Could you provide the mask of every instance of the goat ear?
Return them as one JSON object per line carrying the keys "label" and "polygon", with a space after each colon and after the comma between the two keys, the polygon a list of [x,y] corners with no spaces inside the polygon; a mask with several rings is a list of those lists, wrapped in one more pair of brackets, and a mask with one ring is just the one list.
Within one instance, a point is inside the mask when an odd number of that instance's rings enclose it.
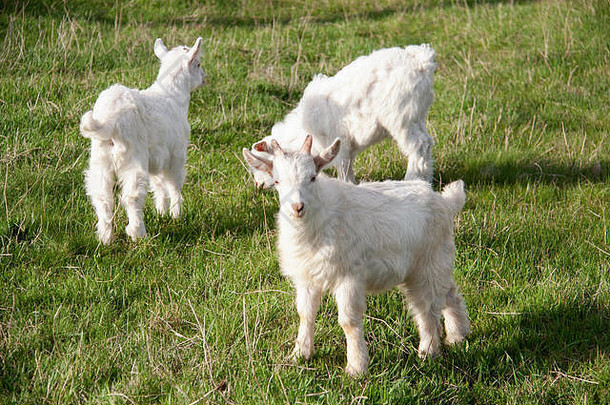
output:
{"label": "goat ear", "polygon": [[247,148],[243,148],[242,151],[244,158],[250,167],[251,169],[266,172],[270,174],[272,173],[273,166],[273,162],[266,159],[260,158],[251,153]]}
{"label": "goat ear", "polygon": [[272,149],[274,156],[283,156],[286,154],[275,139],[272,139],[271,142]]}
{"label": "goat ear", "polygon": [[340,142],[341,144],[339,137],[330,146],[321,152],[318,156],[314,157],[314,163],[315,161],[317,171],[319,171],[325,166],[331,162],[337,155],[340,149]]}
{"label": "goat ear", "polygon": [[168,51],[167,47],[163,44],[163,42],[161,38],[157,38],[154,44],[154,52],[156,56],[160,59],[164,58]]}
{"label": "goat ear", "polygon": [[311,154],[312,142],[312,137],[309,133],[306,137],[304,142],[300,150],[300,153],[308,155]]}
{"label": "goat ear", "polygon": [[268,144],[264,141],[260,141],[253,145],[253,149],[260,152],[272,153],[271,150],[269,150]]}
{"label": "goat ear", "polygon": [[189,57],[191,61],[200,57],[202,40],[202,37],[199,37],[196,41],[192,48],[190,49],[189,53]]}

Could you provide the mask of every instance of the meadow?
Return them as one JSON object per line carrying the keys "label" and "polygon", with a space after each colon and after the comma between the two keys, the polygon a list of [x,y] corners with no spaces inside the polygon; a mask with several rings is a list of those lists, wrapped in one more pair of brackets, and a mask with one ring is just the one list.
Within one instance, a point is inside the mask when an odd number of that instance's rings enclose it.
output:
{"label": "meadow", "polygon": [[[256,403],[403,404],[416,403],[537,404],[610,403],[610,6],[605,0],[367,0],[87,1],[32,0],[0,3],[0,403]],[[291,284],[280,275],[275,248],[278,202],[274,191],[256,191],[241,158],[241,149],[268,134],[271,127],[296,105],[306,85],[315,73],[333,74],[356,57],[380,48],[430,42],[437,52],[436,97],[428,118],[428,130],[436,138],[434,188],[460,178],[467,184],[467,203],[456,222],[456,280],[466,300],[473,330],[465,345],[445,349],[441,358],[423,361],[417,357],[418,335],[397,290],[369,297],[364,329],[372,361],[368,373],[357,380],[344,375],[345,344],[332,297],[324,298],[316,326],[316,354],[311,361],[293,363],[290,358],[298,323]],[[83,172],[87,166],[89,141],[78,134],[79,121],[101,91],[117,81],[130,87],[147,88],[155,79],[159,65],[151,49],[158,36],[169,46],[191,45],[199,35],[204,38],[202,63],[208,85],[193,93],[189,115],[192,128],[184,193],[185,213],[179,221],[157,216],[151,199],[144,210],[149,238],[133,243],[125,233],[126,218],[122,209],[116,215],[117,240],[109,246],[99,245],[94,235],[95,215],[84,191]],[[391,141],[371,147],[356,160],[355,175],[362,181],[401,179],[407,163]]]}

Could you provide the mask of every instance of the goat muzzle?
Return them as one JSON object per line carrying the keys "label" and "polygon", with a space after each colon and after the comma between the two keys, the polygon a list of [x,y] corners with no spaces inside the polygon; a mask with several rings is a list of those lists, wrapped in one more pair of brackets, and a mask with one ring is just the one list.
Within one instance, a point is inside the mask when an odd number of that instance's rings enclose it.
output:
{"label": "goat muzzle", "polygon": [[293,215],[298,218],[302,217],[302,216],[304,212],[304,204],[302,203],[293,203],[291,206],[291,207],[293,211]]}

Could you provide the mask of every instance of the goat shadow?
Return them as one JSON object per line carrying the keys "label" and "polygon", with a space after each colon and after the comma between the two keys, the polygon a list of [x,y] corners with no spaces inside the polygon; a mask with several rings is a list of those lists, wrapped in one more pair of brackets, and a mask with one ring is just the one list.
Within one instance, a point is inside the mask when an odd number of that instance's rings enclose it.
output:
{"label": "goat shadow", "polygon": [[[397,347],[388,354],[376,354],[381,348],[371,350],[373,371],[377,366],[383,368],[391,365],[397,377],[406,370],[419,369],[424,373],[451,376],[457,373],[464,378],[464,384],[458,395],[463,399],[472,395],[470,388],[498,381],[510,382],[517,385],[527,380],[533,369],[547,378],[569,378],[570,372],[582,375],[575,378],[582,383],[588,384],[595,389],[603,388],[603,377],[589,377],[592,381],[585,381],[591,366],[606,357],[610,352],[610,311],[606,305],[590,298],[580,301],[574,300],[555,304],[547,301],[539,306],[531,306],[521,312],[502,314],[486,314],[481,316],[488,318],[480,325],[474,324],[472,333],[467,338],[468,345],[461,344],[454,347],[444,346],[442,358],[422,363],[417,354],[418,336],[413,326],[410,349],[407,353]],[[332,349],[330,355],[338,365],[346,360],[340,349]],[[554,394],[549,386],[549,392],[539,393],[547,396],[539,403],[556,403],[553,399]],[[591,391],[591,399],[595,402],[595,393]],[[383,317],[381,313],[370,315]],[[578,369],[586,366],[586,371]],[[404,376],[408,381],[412,376]]]}
{"label": "goat shadow", "polygon": [[481,368],[490,374],[486,377],[496,380],[510,380],[512,376],[498,374],[502,372],[513,374],[512,367],[496,367],[492,365],[511,363],[522,370],[524,374],[529,374],[529,369],[534,368],[552,371],[568,370],[575,364],[591,362],[610,353],[610,336],[607,332],[610,328],[610,312],[606,306],[598,304],[592,298],[578,302],[574,301],[555,305],[546,304],[541,307],[530,307],[521,313],[502,315],[492,315],[498,319],[480,328],[474,328],[475,332],[471,339],[479,340],[476,357],[490,367]]}
{"label": "goat shadow", "polygon": [[[434,182],[437,186],[440,183],[446,184],[459,179],[463,180],[467,186],[481,186],[527,184],[529,181],[544,184],[552,184],[560,187],[564,187],[584,182],[593,183],[602,183],[610,181],[610,160],[601,160],[585,165],[559,163],[550,159],[529,156],[518,160],[483,159],[476,162],[466,164],[456,158],[445,159],[440,170],[435,171]],[[364,171],[368,171],[367,180],[374,181],[382,181],[388,179],[402,179],[406,170],[406,158],[404,158],[405,165],[397,167],[393,165],[391,169],[374,167],[365,167]]]}
{"label": "goat shadow", "polygon": [[183,216],[179,221],[157,216],[153,209],[149,209],[150,217],[145,218],[145,222],[150,229],[159,233],[159,237],[167,241],[173,246],[186,246],[199,241],[203,238],[207,240],[230,234],[234,237],[249,237],[256,233],[275,228],[275,216],[278,206],[274,203],[262,203],[261,200],[267,196],[261,196],[262,191],[256,189],[253,182],[248,179],[247,187],[251,187],[251,190],[244,193],[231,206],[221,205],[210,205],[199,211],[198,207],[187,207]]}

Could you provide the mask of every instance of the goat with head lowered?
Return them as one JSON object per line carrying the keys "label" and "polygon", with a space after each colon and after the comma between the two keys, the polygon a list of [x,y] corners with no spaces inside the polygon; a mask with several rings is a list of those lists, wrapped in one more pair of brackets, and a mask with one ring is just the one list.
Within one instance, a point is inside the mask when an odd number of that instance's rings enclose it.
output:
{"label": "goat with head lowered", "polygon": [[[393,139],[403,154],[409,158],[404,180],[416,179],[433,180],[433,162],[432,149],[435,141],[426,129],[426,118],[434,97],[433,74],[436,68],[435,51],[427,44],[382,49],[356,59],[331,77],[321,74],[316,75],[307,86],[299,103],[283,120],[272,126],[271,134],[252,145],[251,154],[272,161],[271,144],[273,140],[280,143],[285,151],[294,152],[301,146],[307,134],[311,134],[314,141],[313,150],[318,153],[330,145],[336,137],[341,139],[342,146],[338,156],[328,165],[337,167],[338,177],[344,181],[357,182],[353,169],[355,157],[368,147],[388,138]],[[257,187],[270,188],[274,187],[274,180],[268,173],[251,169]]]}

